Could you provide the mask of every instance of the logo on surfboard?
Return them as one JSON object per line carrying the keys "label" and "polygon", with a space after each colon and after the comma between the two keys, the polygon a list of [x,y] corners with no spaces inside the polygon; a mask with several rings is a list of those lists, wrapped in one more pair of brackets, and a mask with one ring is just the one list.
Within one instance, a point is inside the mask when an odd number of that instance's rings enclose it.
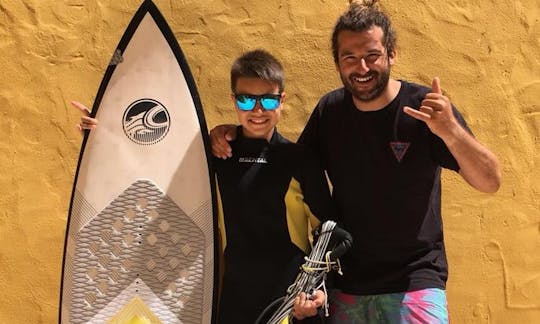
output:
{"label": "logo on surfboard", "polygon": [[157,143],[165,137],[170,127],[170,117],[168,111],[162,104],[155,100],[151,99],[141,99],[131,103],[124,113],[122,122],[124,131],[128,138],[134,142],[141,145],[151,145]]}

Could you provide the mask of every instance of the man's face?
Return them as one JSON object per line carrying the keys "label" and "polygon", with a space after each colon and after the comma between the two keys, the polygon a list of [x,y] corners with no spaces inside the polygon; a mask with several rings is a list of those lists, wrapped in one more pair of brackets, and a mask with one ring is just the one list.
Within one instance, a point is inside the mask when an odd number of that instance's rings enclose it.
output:
{"label": "man's face", "polygon": [[337,66],[342,81],[344,85],[358,101],[365,102],[369,102],[378,98],[386,88],[390,77],[391,66],[394,62],[394,53],[387,53],[383,43],[383,32],[381,28],[376,25],[366,30],[358,32],[346,30],[338,33],[338,62]]}
{"label": "man's face", "polygon": [[[274,129],[280,118],[283,101],[285,95],[283,92],[278,100],[277,108],[268,109],[264,109],[260,100],[257,100],[255,105],[252,110],[241,110],[234,95],[233,100],[236,107],[239,121],[243,128],[243,134],[249,138],[261,138],[269,140],[272,136]],[[276,83],[256,78],[251,78],[239,77],[236,82],[236,95],[250,95],[254,96],[269,95],[279,95],[279,87]]]}

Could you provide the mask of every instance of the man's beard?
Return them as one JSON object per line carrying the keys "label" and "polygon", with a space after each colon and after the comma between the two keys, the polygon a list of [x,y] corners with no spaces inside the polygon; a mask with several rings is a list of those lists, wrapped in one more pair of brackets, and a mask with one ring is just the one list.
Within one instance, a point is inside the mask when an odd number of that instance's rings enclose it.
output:
{"label": "man's beard", "polygon": [[[372,101],[376,99],[383,93],[387,86],[390,78],[390,68],[382,70],[379,74],[379,72],[371,71],[367,74],[362,76],[356,73],[352,73],[348,78],[340,74],[342,82],[347,90],[350,91],[354,98],[360,101],[364,102],[368,102]],[[372,75],[376,82],[375,87],[369,90],[365,91],[359,91],[353,86],[356,81],[354,81],[354,77],[368,77]]]}

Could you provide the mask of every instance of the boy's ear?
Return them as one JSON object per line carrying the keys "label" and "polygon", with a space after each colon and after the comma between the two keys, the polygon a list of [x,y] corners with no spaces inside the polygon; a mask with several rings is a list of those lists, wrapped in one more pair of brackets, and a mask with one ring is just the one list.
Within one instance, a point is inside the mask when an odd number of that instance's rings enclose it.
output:
{"label": "boy's ear", "polygon": [[281,94],[280,103],[281,101],[280,105],[282,106],[282,108],[286,107],[282,104],[284,104],[286,96],[286,94],[287,93],[283,92]]}

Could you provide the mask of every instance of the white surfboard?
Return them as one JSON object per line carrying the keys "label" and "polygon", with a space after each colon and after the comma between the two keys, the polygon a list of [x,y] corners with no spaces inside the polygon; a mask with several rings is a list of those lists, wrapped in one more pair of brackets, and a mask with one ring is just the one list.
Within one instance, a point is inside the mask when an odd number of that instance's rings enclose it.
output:
{"label": "white surfboard", "polygon": [[188,66],[174,35],[152,1],[146,0],[136,13],[120,42],[107,69],[92,109],[92,115],[99,120],[99,127],[85,135],[75,179],[66,235],[61,294],[60,319],[61,323],[212,323],[214,316],[216,277],[216,219],[214,215],[214,189],[211,176],[207,130],[198,94]]}

